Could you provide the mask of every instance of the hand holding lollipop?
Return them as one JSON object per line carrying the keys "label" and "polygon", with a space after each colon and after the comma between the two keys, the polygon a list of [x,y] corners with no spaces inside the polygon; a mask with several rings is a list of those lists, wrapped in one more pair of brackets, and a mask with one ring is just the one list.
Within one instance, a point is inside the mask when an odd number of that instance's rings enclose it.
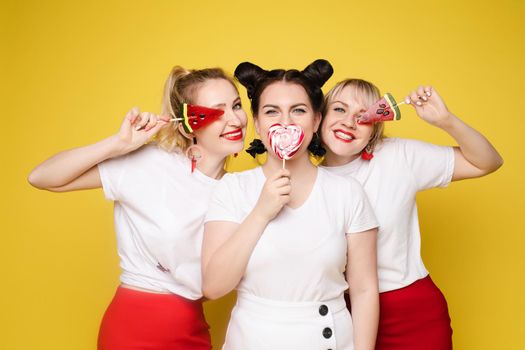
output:
{"label": "hand holding lollipop", "polygon": [[304,132],[302,128],[296,124],[292,124],[285,126],[279,123],[276,123],[271,126],[268,131],[268,136],[270,143],[272,149],[279,158],[283,160],[283,168],[285,168],[285,161],[293,157],[300,147],[304,139]]}
{"label": "hand holding lollipop", "polygon": [[450,112],[437,92],[430,86],[419,86],[417,90],[413,91],[404,101],[397,103],[391,94],[387,93],[379,100],[367,109],[368,110],[359,116],[357,122],[360,124],[371,124],[377,122],[400,120],[401,116],[398,106],[405,104],[411,104],[415,107],[416,111],[421,118],[433,125],[438,126],[446,122],[450,116]]}
{"label": "hand holding lollipop", "polygon": [[419,86],[417,90],[415,90],[405,99],[405,103],[413,105],[418,116],[430,124],[438,127],[442,127],[448,123],[452,119],[452,115],[445,104],[445,103],[436,90],[435,90],[430,86]]}

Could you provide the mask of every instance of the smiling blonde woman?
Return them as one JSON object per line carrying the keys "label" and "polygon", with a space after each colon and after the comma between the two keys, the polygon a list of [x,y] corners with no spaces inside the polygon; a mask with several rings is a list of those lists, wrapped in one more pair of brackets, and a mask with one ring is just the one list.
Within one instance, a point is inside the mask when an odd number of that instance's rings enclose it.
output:
{"label": "smiling blonde woman", "polygon": [[442,129],[456,140],[458,147],[440,146],[416,140],[383,137],[383,122],[372,124],[360,123],[360,118],[370,106],[380,99],[379,89],[371,83],[360,79],[348,79],[337,84],[326,96],[321,130],[322,142],[326,148],[326,156],[323,163],[325,169],[335,174],[356,179],[362,184],[380,223],[378,235],[378,268],[380,299],[380,318],[376,350],[450,350],[452,346],[452,333],[446,300],[431,279],[422,261],[420,250],[421,242],[416,201],[416,194],[426,189],[446,186],[452,181],[483,176],[497,170],[502,164],[502,158],[486,138],[451,113],[436,90],[429,86],[421,86],[407,97],[406,102],[412,105],[421,119]]}
{"label": "smiling blonde woman", "polygon": [[[57,192],[97,188],[102,187],[107,199],[114,201],[115,226],[122,273],[120,278],[121,284],[103,318],[100,330],[98,347],[102,350],[119,350],[140,348],[174,350],[198,349],[207,350],[211,348],[208,326],[203,315],[202,304],[200,256],[204,217],[212,189],[224,173],[225,158],[242,150],[246,119],[235,84],[221,69],[186,70],[175,66],[166,82],[162,116],[141,112],[135,107],[126,115],[118,133],[94,144],[62,152],[45,161],[34,169],[29,176],[29,182],[35,187]],[[193,130],[184,130],[179,121],[183,116],[183,103],[214,109],[221,117],[205,127]]]}

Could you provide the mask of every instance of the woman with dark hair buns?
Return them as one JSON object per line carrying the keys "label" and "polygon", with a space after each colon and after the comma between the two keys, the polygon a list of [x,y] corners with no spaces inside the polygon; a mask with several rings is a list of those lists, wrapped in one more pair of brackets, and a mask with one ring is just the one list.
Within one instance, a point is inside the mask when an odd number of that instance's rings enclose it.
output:
{"label": "woman with dark hair buns", "polygon": [[[323,95],[321,88],[333,73],[330,63],[324,60],[316,60],[302,71],[280,69],[267,71],[249,62],[239,64],[234,75],[248,90],[256,130],[263,140],[252,144],[252,153],[259,153],[275,145],[275,139],[268,135],[275,130],[304,130],[304,142],[296,144],[295,154],[286,160],[286,169],[276,152],[270,151],[264,165],[251,170],[225,175],[214,191],[206,217],[202,255],[203,295],[214,300],[237,288],[237,303],[232,313],[223,349],[275,350],[280,349],[348,349],[370,350],[374,348],[378,318],[378,293],[376,263],[376,242],[377,222],[362,188],[356,181],[334,175],[310,162],[308,149],[315,152],[319,143],[315,136],[320,124]],[[346,308],[343,294],[349,287],[354,308],[352,317]]]}

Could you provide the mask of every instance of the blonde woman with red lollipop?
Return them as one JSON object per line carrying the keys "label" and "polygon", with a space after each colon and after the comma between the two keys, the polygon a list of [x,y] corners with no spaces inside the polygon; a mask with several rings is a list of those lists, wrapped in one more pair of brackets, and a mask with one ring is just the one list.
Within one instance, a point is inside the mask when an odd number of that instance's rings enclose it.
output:
{"label": "blonde woman with red lollipop", "polygon": [[[309,349],[372,350],[377,330],[378,304],[375,246],[377,222],[358,182],[333,175],[310,162],[308,148],[319,125],[323,96],[321,87],[332,74],[332,67],[327,61],[317,60],[302,71],[281,69],[268,71],[248,62],[240,64],[234,74],[248,90],[256,129],[263,141],[257,144],[271,150],[264,165],[241,173],[226,174],[214,192],[206,218],[202,257],[203,281],[203,294],[214,300],[237,288],[237,303],[232,313],[223,350]],[[352,318],[346,308],[343,295],[350,283],[354,305]]]}
{"label": "blonde woman with red lollipop", "polygon": [[381,101],[378,88],[371,83],[360,79],[348,79],[337,84],[326,96],[321,129],[322,141],[326,149],[326,156],[323,163],[327,170],[336,174],[357,179],[363,186],[377,215],[380,226],[378,236],[378,268],[380,299],[380,320],[376,350],[450,350],[452,346],[452,333],[446,300],[431,279],[423,263],[420,252],[420,236],[416,200],[416,192],[435,187],[445,187],[452,181],[483,176],[497,170],[504,161],[486,138],[450,112],[436,90],[429,86],[421,87],[414,91],[402,102],[413,106],[419,117],[430,124],[442,129],[456,140],[458,147],[439,146],[420,141],[383,137],[383,122],[369,123],[373,119],[399,119],[397,106],[388,93]]}
{"label": "blonde woman with red lollipop", "polygon": [[[208,327],[203,315],[202,304],[200,261],[203,221],[211,191],[223,174],[226,156],[242,151],[246,120],[235,83],[220,69],[187,70],[176,66],[169,76],[165,86],[162,116],[149,113],[140,113],[137,108],[132,109],[124,119],[118,133],[94,144],[62,152],[45,161],[34,169],[28,180],[35,187],[56,192],[62,192],[103,187],[106,198],[115,202],[115,222],[121,270],[121,283],[103,318],[99,334],[98,349],[105,350],[151,349],[165,350],[211,349]],[[154,137],[152,144],[145,145]]]}

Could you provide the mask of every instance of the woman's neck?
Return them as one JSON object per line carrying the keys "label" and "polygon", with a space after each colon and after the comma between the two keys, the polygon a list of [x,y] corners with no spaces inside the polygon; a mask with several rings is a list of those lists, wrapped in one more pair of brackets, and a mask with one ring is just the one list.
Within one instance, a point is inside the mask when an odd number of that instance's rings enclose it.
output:
{"label": "woman's neck", "polygon": [[[284,162],[284,167],[290,171],[291,177],[300,177],[303,175],[310,174],[316,171],[316,166],[312,164],[307,154],[306,154],[298,158],[293,158]],[[283,168],[283,161],[275,157],[269,155],[266,162],[262,167],[264,172],[267,176],[274,173],[279,169]]]}
{"label": "woman's neck", "polygon": [[[308,153],[305,153],[298,158],[294,158],[285,162],[285,167],[290,173],[291,186],[290,199],[287,204],[287,206],[295,209],[303,205],[311,193],[317,178],[317,167],[313,165],[309,158]],[[282,161],[276,157],[269,155],[266,163],[262,167],[264,173],[267,178],[282,168]]]}
{"label": "woman's neck", "polygon": [[336,155],[335,153],[328,151],[325,156],[324,161],[323,159],[322,165],[330,167],[342,166],[347,164],[351,162],[359,157],[359,154],[343,156]]}
{"label": "woman's neck", "polygon": [[220,179],[225,173],[224,167],[225,163],[225,158],[223,157],[208,155],[202,159],[202,161],[197,164],[196,168],[202,173],[211,178],[216,179]]}

